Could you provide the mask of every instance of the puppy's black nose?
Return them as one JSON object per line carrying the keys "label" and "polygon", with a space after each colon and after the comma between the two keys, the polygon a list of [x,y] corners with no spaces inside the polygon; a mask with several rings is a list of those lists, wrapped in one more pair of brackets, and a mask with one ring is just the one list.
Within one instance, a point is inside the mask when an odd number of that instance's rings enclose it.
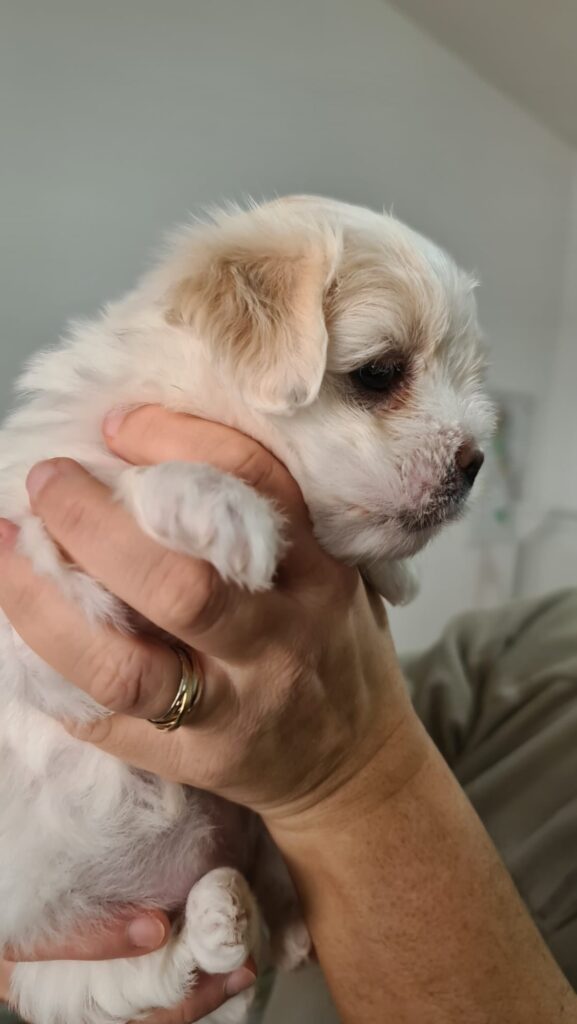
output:
{"label": "puppy's black nose", "polygon": [[468,487],[472,487],[485,459],[484,453],[472,442],[468,441],[463,444],[457,451],[456,460],[457,466],[465,480]]}

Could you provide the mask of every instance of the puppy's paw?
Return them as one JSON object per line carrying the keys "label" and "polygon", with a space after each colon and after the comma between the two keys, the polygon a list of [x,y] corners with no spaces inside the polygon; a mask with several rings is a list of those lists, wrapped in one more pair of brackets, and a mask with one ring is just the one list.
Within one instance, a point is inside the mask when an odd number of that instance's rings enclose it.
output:
{"label": "puppy's paw", "polygon": [[166,547],[209,562],[214,566],[222,577],[253,591],[266,589],[271,585],[276,567],[285,547],[282,537],[283,519],[271,502],[237,478],[206,465],[174,462],[148,467],[127,469],[121,476],[117,488],[117,494],[135,517],[144,532]]}
{"label": "puppy's paw", "polygon": [[[15,966],[10,985],[10,999],[25,1020],[38,1024],[119,1024],[124,1021],[140,1019],[155,1009],[170,1009],[179,1004],[194,986],[198,969],[217,974],[228,973],[243,965],[250,955],[258,958],[259,924],[258,910],[248,885],[239,872],[231,868],[221,868],[208,872],[189,892],[182,928],[173,932],[166,946],[142,957],[93,962],[78,961],[73,972],[66,961],[22,963]],[[214,1024],[242,1024],[256,993],[253,986],[202,1020]]]}
{"label": "puppy's paw", "polygon": [[282,927],[277,928],[271,937],[271,952],[274,965],[284,972],[293,971],[307,962],[312,952],[312,942],[310,934],[304,920],[299,917],[289,921]]}
{"label": "puppy's paw", "polygon": [[406,561],[389,561],[384,560],[362,568],[363,575],[381,596],[392,605],[405,605],[411,602],[419,593],[419,580],[412,567]]}
{"label": "puppy's paw", "polygon": [[208,873],[191,890],[187,902],[184,930],[186,944],[200,969],[209,973],[228,973],[243,965],[250,954],[256,951],[259,934],[259,916],[255,901],[247,883],[239,872],[231,868],[219,868]]}

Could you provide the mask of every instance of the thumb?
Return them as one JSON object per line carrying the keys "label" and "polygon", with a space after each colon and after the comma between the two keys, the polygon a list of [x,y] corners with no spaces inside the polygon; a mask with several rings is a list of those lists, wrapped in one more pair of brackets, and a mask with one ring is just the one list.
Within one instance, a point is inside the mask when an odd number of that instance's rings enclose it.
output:
{"label": "thumb", "polygon": [[[130,909],[104,922],[92,922],[66,938],[65,942],[40,944],[32,950],[22,951],[12,947],[2,950],[5,961],[24,962],[63,960],[84,960],[93,961],[135,957],[152,952],[165,944],[170,934],[170,924],[166,915],[160,911],[140,912]],[[10,971],[10,964],[5,966]]]}

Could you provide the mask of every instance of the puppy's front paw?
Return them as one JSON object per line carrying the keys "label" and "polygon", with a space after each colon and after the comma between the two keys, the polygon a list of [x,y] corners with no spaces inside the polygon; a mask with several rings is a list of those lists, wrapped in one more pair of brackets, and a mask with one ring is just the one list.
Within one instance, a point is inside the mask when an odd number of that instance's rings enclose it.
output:
{"label": "puppy's front paw", "polygon": [[392,605],[405,605],[411,602],[419,593],[419,580],[412,567],[405,561],[392,561],[384,560],[362,568],[363,575],[382,597]]}
{"label": "puppy's front paw", "polygon": [[206,465],[175,462],[149,467],[127,469],[120,478],[116,492],[134,516],[144,532],[166,547],[210,562],[224,579],[232,581],[253,591],[267,589],[271,584],[276,567],[284,549],[282,534],[283,519],[271,502],[237,478]]}

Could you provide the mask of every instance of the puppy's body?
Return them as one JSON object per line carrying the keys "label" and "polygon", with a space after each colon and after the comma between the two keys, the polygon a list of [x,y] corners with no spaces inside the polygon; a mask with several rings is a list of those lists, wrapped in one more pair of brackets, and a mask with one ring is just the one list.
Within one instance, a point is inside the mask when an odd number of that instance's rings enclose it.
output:
{"label": "puppy's body", "polygon": [[[391,218],[321,199],[283,200],[245,213],[234,211],[182,234],[163,263],[126,299],[108,308],[97,322],[77,326],[65,345],[34,360],[20,383],[28,397],[0,434],[0,514],[21,525],[21,549],[92,617],[124,624],[124,609],[98,585],[65,565],[29,509],[25,486],[26,472],[40,459],[68,455],[114,489],[148,533],[164,544],[211,561],[224,576],[253,589],[269,586],[283,545],[276,511],[242,484],[205,467],[180,464],[131,470],[107,452],[101,440],[101,420],[112,407],[156,403],[237,427],[265,444],[285,463],[300,484],[322,543],[337,556],[358,564],[386,596],[397,601],[408,597],[409,583],[398,559],[414,554],[443,522],[460,513],[475,472],[476,446],[490,427],[491,413],[480,389],[481,368],[470,282],[438,249]],[[151,1006],[174,1004],[187,987],[195,966],[220,973],[241,964],[257,943],[258,915],[243,876],[254,878],[264,915],[278,929],[278,906],[291,903],[290,886],[252,815],[215,798],[139,773],[67,736],[57,719],[88,719],[103,710],[47,668],[2,620],[0,624],[0,689],[4,706],[0,727],[0,942],[27,946],[64,933],[84,918],[97,918],[118,902],[186,909],[184,926],[165,951],[139,960],[75,966],[74,972],[54,964],[18,966],[13,994],[25,1018],[46,1022],[109,1024],[134,1017]],[[307,940],[293,919],[279,942],[290,965],[306,954]],[[248,997],[239,997],[213,1017],[223,1024],[242,1020]]]}

